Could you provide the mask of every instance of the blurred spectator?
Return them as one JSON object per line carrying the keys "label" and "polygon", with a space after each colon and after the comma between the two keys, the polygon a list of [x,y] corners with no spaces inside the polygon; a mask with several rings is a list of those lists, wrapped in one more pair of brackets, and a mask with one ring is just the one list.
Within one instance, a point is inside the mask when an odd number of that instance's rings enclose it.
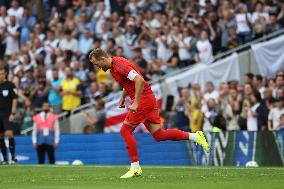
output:
{"label": "blurred spectator", "polygon": [[24,101],[24,105],[23,107],[19,109],[19,123],[21,126],[21,130],[26,130],[24,129],[32,128],[33,126],[33,117],[35,112],[32,104],[30,100],[28,100],[28,99]]}
{"label": "blurred spectator", "polygon": [[266,130],[267,126],[268,113],[266,110],[266,109],[263,104],[259,103],[261,102],[261,98],[260,93],[256,90],[254,90],[250,97],[251,105],[249,112],[248,110],[247,119],[247,126],[248,131]]}
{"label": "blurred spectator", "polygon": [[146,60],[144,58],[142,54],[142,52],[141,48],[136,48],[132,51],[134,52],[134,57],[133,62],[139,70],[143,76],[144,78],[144,79],[148,80],[147,75],[146,77],[148,70],[148,64]]}
{"label": "blurred spectator", "polygon": [[65,71],[66,78],[62,81],[61,86],[62,106],[62,110],[68,112],[69,115],[70,113],[70,111],[81,105],[81,101],[80,96],[81,98],[82,93],[80,89],[80,82],[74,75],[72,68],[66,68]]}
{"label": "blurred spectator", "polygon": [[5,34],[6,32],[6,49],[5,54],[8,56],[13,55],[11,54],[15,53],[19,52],[20,32],[20,27],[17,23],[16,16],[12,15],[10,17],[10,22],[6,29]]}
{"label": "blurred spectator", "polygon": [[189,120],[187,116],[185,114],[186,108],[188,104],[189,102],[190,104],[190,93],[188,89],[186,88],[182,88],[180,92],[180,99],[176,101],[173,107],[173,110],[177,112],[177,128],[181,129],[185,131],[188,131],[189,129]]}
{"label": "blurred spectator", "polygon": [[284,86],[284,74],[277,74],[275,80],[275,87],[273,91],[273,97],[276,98],[277,98],[277,91],[280,90],[278,89],[283,90]]}
{"label": "blurred spectator", "polygon": [[22,44],[26,44],[28,41],[29,35],[35,25],[37,21],[36,17],[32,16],[31,13],[31,12],[28,7],[25,7],[24,10],[23,15],[24,16],[19,18],[19,24],[21,28],[21,40],[20,40]]}
{"label": "blurred spectator", "polygon": [[53,79],[49,81],[49,85],[48,100],[50,104],[53,111],[53,113],[57,114],[61,113],[62,105],[62,98],[60,94],[60,87],[63,79],[59,78],[58,70],[54,68],[52,73],[53,75]]}
{"label": "blurred spectator", "polygon": [[77,52],[78,48],[78,40],[76,38],[72,37],[71,32],[70,30],[66,30],[64,33],[64,37],[59,43],[59,48],[61,48],[63,50],[71,50],[73,52]]}
{"label": "blurred spectator", "polygon": [[283,130],[284,128],[284,112],[282,115],[281,113],[279,125],[279,130]]}
{"label": "blurred spectator", "polygon": [[23,15],[24,11],[23,7],[19,6],[19,4],[18,0],[12,0],[11,3],[11,8],[7,9],[9,10],[7,11],[9,16],[14,16],[18,18],[21,18]]}
{"label": "blurred spectator", "polygon": [[206,108],[203,108],[202,113],[203,111],[204,117],[203,131],[213,131],[214,123],[216,116],[217,118],[217,114],[218,114],[215,100],[212,98],[208,99],[208,100],[206,104]]}
{"label": "blurred spectator", "polygon": [[250,27],[250,23],[249,18],[250,16],[248,12],[247,7],[245,4],[240,4],[238,8],[237,9],[235,17],[236,17],[237,27],[237,32],[238,44],[241,45],[246,43],[250,41],[252,36],[251,37],[252,33]]}
{"label": "blurred spectator", "polygon": [[192,132],[196,132],[202,130],[202,128],[203,116],[200,108],[198,103],[197,102],[190,105],[190,104],[187,105],[185,113],[187,115],[190,122],[190,131]]}
{"label": "blurred spectator", "polygon": [[108,95],[107,97],[109,101],[116,100],[120,99],[121,94],[120,91],[120,87],[118,83],[117,82],[113,82],[111,91]]}
{"label": "blurred spectator", "polygon": [[201,34],[200,40],[197,41],[196,45],[198,53],[198,56],[196,58],[196,62],[209,63],[211,63],[213,60],[213,51],[212,46],[210,42],[208,37],[208,33],[206,31],[202,31]]}
{"label": "blurred spectator", "polygon": [[83,31],[83,35],[79,38],[78,45],[79,54],[80,53],[85,54],[91,50],[93,42],[93,37],[92,39],[91,34],[88,28],[85,28]]}
{"label": "blurred spectator", "polygon": [[280,98],[275,100],[275,106],[270,110],[268,118],[268,129],[271,131],[279,130],[281,128],[280,119],[282,114],[284,114],[284,99],[282,98]]}
{"label": "blurred spectator", "polygon": [[86,112],[83,112],[83,115],[84,117],[87,121],[89,126],[93,127],[96,134],[97,133],[103,133],[104,131],[104,127],[106,118],[106,114],[105,109],[104,102],[102,99],[98,99],[95,104],[95,108],[96,110],[95,115],[91,115]]}
{"label": "blurred spectator", "polygon": [[30,98],[32,99],[33,105],[35,108],[40,109],[45,101],[47,101],[48,90],[48,86],[46,80],[47,79],[43,76],[39,76],[39,78],[32,91],[30,94]]}
{"label": "blurred spectator", "polygon": [[97,83],[96,82],[92,82],[90,85],[90,88],[85,89],[87,90],[86,93],[86,100],[84,101],[89,102],[90,102],[95,100],[99,98],[100,97],[100,93],[98,88],[99,88]]}
{"label": "blurred spectator", "polygon": [[206,101],[210,99],[214,99],[216,102],[219,96],[218,91],[217,92],[214,88],[214,84],[211,82],[207,82],[206,85],[206,92],[204,94],[204,98]]}

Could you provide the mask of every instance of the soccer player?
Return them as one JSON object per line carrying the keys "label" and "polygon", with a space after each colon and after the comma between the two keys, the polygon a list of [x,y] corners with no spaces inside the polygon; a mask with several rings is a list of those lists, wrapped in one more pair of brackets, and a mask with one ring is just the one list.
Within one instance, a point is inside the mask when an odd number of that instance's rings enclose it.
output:
{"label": "soccer player", "polygon": [[132,100],[132,104],[129,108],[129,111],[122,125],[120,132],[126,144],[126,148],[131,161],[131,166],[128,172],[119,178],[129,178],[142,175],[142,170],[139,163],[136,140],[133,134],[134,129],[138,124],[143,123],[156,141],[160,141],[171,140],[175,141],[186,140],[191,140],[202,146],[205,152],[209,153],[209,146],[202,131],[198,131],[195,133],[190,133],[175,129],[169,129],[165,130],[160,127],[160,119],[156,99],[148,83],[143,79],[142,75],[132,62],[122,57],[111,57],[103,50],[99,48],[95,48],[89,55],[91,63],[104,71],[110,70],[113,77],[123,88],[122,96],[119,102],[119,108],[125,108],[124,102],[127,95],[129,95]]}

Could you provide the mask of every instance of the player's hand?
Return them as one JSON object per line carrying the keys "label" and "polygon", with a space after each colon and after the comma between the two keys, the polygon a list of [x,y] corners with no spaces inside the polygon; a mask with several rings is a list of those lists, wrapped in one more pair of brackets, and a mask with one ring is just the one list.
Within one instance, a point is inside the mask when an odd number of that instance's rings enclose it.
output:
{"label": "player's hand", "polygon": [[16,117],[12,114],[10,114],[9,118],[9,122],[14,122],[15,118]]}
{"label": "player's hand", "polygon": [[125,101],[124,99],[120,99],[119,103],[118,104],[119,108],[125,108],[125,103],[124,105]]}
{"label": "player's hand", "polygon": [[53,145],[55,150],[56,149],[58,148],[58,144],[55,144]]}
{"label": "player's hand", "polygon": [[138,104],[137,103],[133,103],[129,108],[132,113],[136,113],[138,108]]}
{"label": "player's hand", "polygon": [[33,147],[36,149],[38,145],[35,143],[34,142]]}

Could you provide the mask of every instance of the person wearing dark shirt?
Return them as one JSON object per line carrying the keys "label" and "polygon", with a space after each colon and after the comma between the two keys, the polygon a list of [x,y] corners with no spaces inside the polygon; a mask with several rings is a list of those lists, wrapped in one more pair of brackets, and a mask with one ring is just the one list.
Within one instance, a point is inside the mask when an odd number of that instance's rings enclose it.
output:
{"label": "person wearing dark shirt", "polygon": [[139,47],[138,47],[133,50],[134,52],[134,61],[133,61],[134,63],[138,68],[142,74],[145,80],[147,81],[150,79],[147,77],[148,69],[148,64],[146,60],[144,58],[142,53],[142,49]]}
{"label": "person wearing dark shirt", "polygon": [[14,164],[16,163],[15,154],[15,143],[13,129],[13,123],[15,118],[17,102],[17,91],[15,86],[13,83],[6,80],[7,76],[7,70],[5,70],[5,67],[0,65],[0,146],[3,157],[3,161],[0,163],[4,164],[8,164],[7,157],[7,151],[4,139],[4,135],[8,136],[9,144],[9,148],[11,155],[11,163]]}
{"label": "person wearing dark shirt", "polygon": [[95,133],[104,133],[104,127],[106,118],[105,105],[104,101],[102,99],[98,99],[95,104],[95,110],[96,108],[95,116],[92,115],[92,116],[87,113],[88,112],[83,112],[83,115],[87,122],[88,122],[88,126],[90,126],[95,129],[94,130]]}

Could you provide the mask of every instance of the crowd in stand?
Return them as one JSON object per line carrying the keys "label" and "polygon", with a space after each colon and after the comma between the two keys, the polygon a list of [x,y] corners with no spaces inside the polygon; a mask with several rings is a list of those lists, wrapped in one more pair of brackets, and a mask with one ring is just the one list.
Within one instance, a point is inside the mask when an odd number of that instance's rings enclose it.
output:
{"label": "crowd in stand", "polygon": [[[64,111],[69,112],[82,104],[101,98],[107,97],[111,100],[119,97],[120,88],[111,78],[110,73],[92,67],[88,60],[88,54],[91,49],[99,47],[106,50],[113,56],[123,56],[132,60],[139,69],[147,81],[154,81],[163,75],[196,63],[210,63],[216,53],[231,49],[267,34],[281,29],[284,25],[284,3],[279,0],[252,0],[246,1],[236,0],[232,1],[226,0],[183,0],[179,1],[161,0],[74,0],[70,1],[64,0],[55,1],[51,0],[0,0],[0,64],[7,64],[9,71],[9,79],[15,83],[18,89],[20,113],[18,121],[23,129],[31,127],[32,123],[31,117],[36,109],[40,108],[45,100],[49,101],[55,114]],[[221,84],[226,88],[228,84]]]}
{"label": "crowd in stand", "polygon": [[175,103],[172,109],[175,114],[169,118],[178,120],[174,123],[168,123],[167,127],[171,127],[176,124],[180,129],[187,130],[196,131],[200,130],[217,132],[222,130],[233,131],[241,130],[256,131],[274,131],[284,129],[284,71],[279,71],[275,78],[268,79],[264,78],[260,75],[256,75],[249,73],[245,75],[245,81],[243,84],[236,81],[231,81],[227,83],[221,83],[217,90],[212,82],[207,82],[205,91],[201,91],[199,84],[196,83],[192,84],[185,88],[180,88],[180,97]]}

